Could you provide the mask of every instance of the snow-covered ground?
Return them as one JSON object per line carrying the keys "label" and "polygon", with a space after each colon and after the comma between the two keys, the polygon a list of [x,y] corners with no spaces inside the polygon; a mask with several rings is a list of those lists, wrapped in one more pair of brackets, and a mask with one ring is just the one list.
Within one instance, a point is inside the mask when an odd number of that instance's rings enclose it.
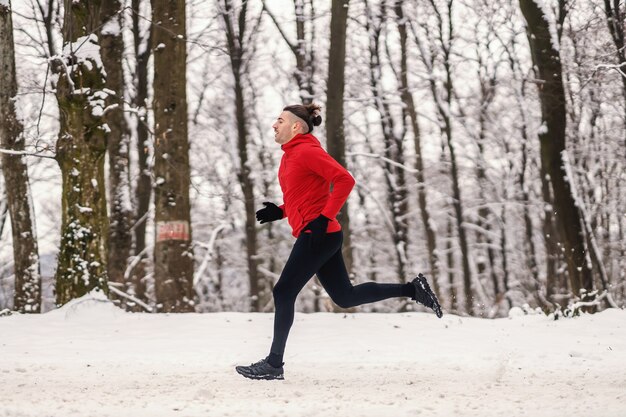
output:
{"label": "snow-covered ground", "polygon": [[440,321],[432,314],[298,314],[288,343],[284,381],[250,381],[234,372],[235,364],[248,364],[261,358],[269,347],[273,318],[271,314],[220,313],[210,314],[158,315],[125,313],[96,296],[88,296],[57,310],[41,315],[0,317],[0,416],[72,417],[123,416],[291,416],[394,416],[587,416],[626,417],[626,310],[608,310],[598,314],[554,321],[542,315],[515,315],[507,319],[487,320],[446,315]]}

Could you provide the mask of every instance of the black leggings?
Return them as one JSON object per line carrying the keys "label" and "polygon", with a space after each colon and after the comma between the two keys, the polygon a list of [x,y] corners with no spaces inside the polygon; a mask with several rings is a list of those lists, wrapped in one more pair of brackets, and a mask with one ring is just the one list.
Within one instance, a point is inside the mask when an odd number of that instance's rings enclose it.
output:
{"label": "black leggings", "polygon": [[333,301],[342,308],[347,308],[390,298],[411,295],[406,293],[406,287],[402,284],[382,284],[370,282],[353,286],[350,282],[341,251],[343,238],[343,233],[339,231],[325,235],[322,247],[319,251],[312,252],[309,247],[310,234],[304,233],[297,239],[279,279],[273,290],[273,294],[275,306],[274,335],[270,353],[282,359],[288,335],[294,320],[294,308],[297,295],[315,273],[322,285]]}

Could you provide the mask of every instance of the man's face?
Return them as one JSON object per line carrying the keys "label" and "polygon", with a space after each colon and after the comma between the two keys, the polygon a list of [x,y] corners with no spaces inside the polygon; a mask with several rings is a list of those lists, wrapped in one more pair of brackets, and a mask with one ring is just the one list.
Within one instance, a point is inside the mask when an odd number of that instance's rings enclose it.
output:
{"label": "man's face", "polygon": [[284,110],[279,116],[276,122],[271,126],[274,130],[275,134],[275,142],[281,145],[283,145],[290,141],[294,136],[301,132],[302,129],[300,125],[299,119],[290,112]]}

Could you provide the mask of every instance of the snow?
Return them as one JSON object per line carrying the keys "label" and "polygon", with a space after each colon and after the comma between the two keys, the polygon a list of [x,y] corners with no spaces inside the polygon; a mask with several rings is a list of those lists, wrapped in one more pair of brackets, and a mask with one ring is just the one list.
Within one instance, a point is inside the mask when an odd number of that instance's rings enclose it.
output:
{"label": "snow", "polygon": [[553,8],[552,0],[534,0],[537,5],[542,11],[544,19],[549,26],[550,35],[551,41],[552,46],[555,51],[560,51],[560,44],[558,36],[557,25],[557,14]]}
{"label": "snow", "polygon": [[115,16],[107,21],[102,28],[101,33],[104,36],[119,36],[121,32],[121,27],[118,14],[115,15]]}
{"label": "snow", "polygon": [[537,132],[538,135],[544,135],[548,133],[548,128],[546,123],[544,121],[540,126]]}
{"label": "snow", "polygon": [[0,0],[0,7],[4,7],[8,9],[10,7],[9,4],[9,0]]}
{"label": "snow", "polygon": [[73,54],[76,58],[76,62],[72,66],[72,71],[75,66],[81,64],[85,64],[90,71],[94,64],[100,71],[104,73],[103,65],[101,60],[100,51],[100,47],[98,43],[98,37],[94,34],[89,34],[91,35],[79,37],[75,42],[66,43],[63,48],[63,54],[68,56]]}
{"label": "snow", "polygon": [[527,315],[518,309],[509,318],[490,320],[445,315],[440,321],[429,313],[375,314],[297,314],[285,358],[285,381],[249,381],[234,373],[235,364],[249,364],[265,355],[270,343],[273,315],[257,313],[163,314],[126,313],[113,306],[101,293],[95,292],[44,315],[15,315],[0,318],[2,353],[0,363],[0,416],[187,416],[422,416],[489,416],[520,415],[570,417],[596,415],[611,417],[626,416],[625,387],[626,381],[626,311],[612,309],[593,315],[554,321],[541,314]]}
{"label": "snow", "polygon": [[87,207],[81,206],[78,204],[76,204],[76,208],[77,208],[79,212],[84,214],[87,213],[93,213],[93,209],[91,207]]}
{"label": "snow", "polygon": [[88,97],[89,104],[91,108],[91,112],[94,117],[100,117],[104,114],[104,110],[106,105],[106,100],[108,96],[107,92],[103,90],[99,91],[96,91]]}

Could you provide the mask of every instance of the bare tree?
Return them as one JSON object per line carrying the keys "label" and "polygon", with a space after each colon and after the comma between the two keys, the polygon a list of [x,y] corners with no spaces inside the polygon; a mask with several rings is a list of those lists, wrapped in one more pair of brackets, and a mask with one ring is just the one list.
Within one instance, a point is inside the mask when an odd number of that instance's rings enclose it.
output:
{"label": "bare tree", "polygon": [[[573,78],[580,80],[588,79],[589,70],[585,64],[587,58],[586,47],[590,36],[581,36],[580,30],[572,18],[572,13],[568,13],[564,32],[571,46],[569,49],[572,53],[571,60],[576,64],[569,70],[564,71],[565,82],[564,87],[567,99],[568,119],[568,134],[572,158],[564,167],[567,171],[566,175],[573,189],[580,189],[576,204],[585,234],[587,250],[589,256],[593,264],[594,276],[598,280],[597,284],[608,292],[610,279],[608,275],[596,236],[600,214],[606,206],[601,200],[594,204],[595,177],[587,174],[602,166],[601,173],[609,174],[619,162],[608,158],[603,158],[601,149],[604,141],[598,141],[596,134],[596,126],[602,112],[600,101],[597,95],[601,93],[601,79],[589,78],[585,94],[578,94],[573,91]],[[583,116],[587,107],[590,111],[589,118]],[[582,134],[583,130],[588,130],[589,134]],[[610,296],[608,302],[615,304]],[[589,129],[582,127],[587,125],[588,120]],[[600,182],[604,175],[600,174]],[[610,230],[610,225],[606,230]]]}
{"label": "bare tree", "polygon": [[[33,205],[25,156],[20,154],[24,149],[23,127],[16,114],[15,103],[17,92],[17,85],[15,67],[15,50],[13,36],[13,27],[10,1],[0,4],[0,60],[2,67],[0,74],[0,148],[0,154],[6,189],[6,207],[0,207],[1,212],[10,212],[13,246],[15,284],[14,310],[24,313],[39,313],[41,309],[41,280],[37,240]],[[5,151],[12,151],[17,154],[10,154]],[[4,218],[4,213],[0,213],[0,216]],[[2,218],[1,230],[4,222]]]}
{"label": "bare tree", "polygon": [[224,23],[227,46],[234,83],[235,107],[237,131],[237,145],[239,160],[239,166],[238,179],[241,186],[244,199],[245,213],[246,252],[249,278],[250,304],[251,311],[262,311],[261,299],[265,296],[261,293],[265,287],[258,270],[258,261],[256,257],[258,249],[255,209],[254,183],[251,174],[250,160],[248,152],[248,119],[246,101],[243,80],[243,75],[247,72],[253,50],[252,39],[259,25],[261,14],[250,29],[247,15],[249,3],[243,0],[236,8],[231,0],[219,0],[219,8]]}
{"label": "bare tree", "polygon": [[[524,226],[524,247],[527,265],[533,279],[532,284],[534,298],[541,307],[548,308],[551,304],[546,298],[545,285],[541,282],[539,272],[539,264],[537,258],[537,249],[535,245],[535,233],[532,218],[530,197],[532,186],[527,180],[528,172],[533,161],[529,150],[530,144],[528,118],[526,109],[527,91],[527,81],[520,67],[519,54],[517,50],[516,34],[513,29],[509,39],[504,39],[496,32],[496,36],[504,49],[508,65],[514,81],[511,86],[519,117],[518,127],[521,138],[520,164],[517,174],[518,193],[516,198],[522,203]],[[549,260],[554,258],[547,254]],[[552,239],[549,235],[544,239]]]}
{"label": "bare tree", "polygon": [[[265,306],[264,311],[272,307],[272,278],[277,276],[280,272],[275,249],[276,240],[275,224],[271,222],[266,224],[267,240],[270,245],[260,245],[258,256],[268,260],[264,269],[259,268],[259,272],[265,275],[265,279],[261,280],[262,290],[259,291],[259,306]],[[261,194],[265,196],[271,195],[271,190],[275,180],[276,167],[271,156],[271,150],[266,146],[266,142],[261,140],[258,147],[258,159],[262,167]],[[265,130],[262,125],[261,118],[256,115],[251,115],[258,137],[263,138]],[[257,98],[253,89],[251,92],[251,101],[256,103]],[[316,302],[319,302],[319,297],[316,297]],[[264,246],[267,251],[262,251]],[[253,80],[248,80],[251,84]],[[316,311],[321,311],[317,308]]]}
{"label": "bare tree", "polygon": [[[520,7],[526,21],[533,62],[537,69],[539,92],[542,114],[542,129],[539,133],[542,167],[549,176],[554,195],[555,218],[563,244],[564,255],[566,260],[571,289],[576,297],[585,295],[580,290],[591,292],[593,288],[592,272],[587,258],[584,231],[574,195],[576,191],[573,187],[572,180],[567,178],[565,170],[567,162],[565,157],[566,101],[563,83],[562,66],[558,46],[559,40],[551,37],[550,24],[543,12],[534,0],[520,0]],[[565,0],[559,0],[560,10],[559,21],[563,22],[565,10]]]}
{"label": "bare tree", "polygon": [[[604,0],[606,18],[609,31],[612,39],[616,48],[616,54],[621,81],[623,85],[623,93],[626,105],[626,62],[625,38],[626,32],[625,21],[626,13],[623,6],[620,6],[621,0]],[[624,108],[624,123],[626,127],[626,106]],[[624,143],[626,150],[626,129],[624,129],[625,132]]]}
{"label": "bare tree", "polygon": [[448,274],[449,297],[450,299],[450,310],[455,311],[459,308],[459,304],[457,298],[457,290],[455,284],[455,280],[454,267],[455,269],[454,252],[452,246],[453,233],[454,229],[453,220],[450,216],[447,220],[447,228],[446,230],[447,234],[446,245],[445,247],[447,255],[446,260],[447,260]]}
{"label": "bare tree", "polygon": [[[132,14],[132,24],[133,42],[136,63],[135,74],[135,92],[132,98],[133,107],[137,108],[136,125],[136,146],[138,177],[135,184],[133,201],[135,209],[134,218],[134,255],[145,253],[146,245],[146,226],[152,192],[151,169],[149,162],[150,150],[151,146],[149,142],[150,134],[147,122],[148,76],[148,62],[152,51],[151,30],[146,33],[142,30],[142,23],[147,18],[142,14],[141,7],[151,7],[149,2],[145,0],[132,0],[131,4]],[[145,272],[144,263],[140,262],[133,272],[133,284],[135,296],[140,299],[146,299],[146,285],[143,279]]]}
{"label": "bare tree", "polygon": [[109,128],[107,142],[109,162],[109,185],[110,207],[109,211],[110,223],[109,233],[108,272],[109,281],[123,285],[126,292],[134,292],[132,286],[126,287],[124,275],[132,247],[131,220],[133,214],[130,199],[129,154],[129,132],[124,113],[124,84],[123,57],[124,45],[122,33],[122,4],[120,0],[109,0],[103,3],[102,16],[102,25],[99,30],[101,51],[103,65],[107,75],[106,86],[110,93],[107,98],[107,112],[105,116],[106,123]]}
{"label": "bare tree", "polygon": [[[463,202],[460,190],[458,166],[456,154],[456,143],[454,139],[451,108],[454,96],[454,86],[451,60],[453,43],[455,38],[452,14],[454,0],[446,0],[443,8],[434,0],[429,0],[428,3],[435,16],[436,23],[433,34],[427,34],[429,40],[427,44],[418,33],[413,23],[411,26],[415,41],[420,51],[420,56],[429,74],[428,81],[441,123],[441,130],[444,135],[449,153],[451,170],[453,206],[457,224],[459,245],[461,252],[465,301],[465,312],[471,315],[474,313],[474,295],[471,271],[469,261],[470,256],[467,236],[464,226]],[[441,61],[443,76],[443,88],[439,87],[435,74],[436,55],[429,51],[437,50],[442,54]]]}
{"label": "bare tree", "polygon": [[[316,17],[315,0],[293,0],[295,16],[296,36],[296,41],[292,40],[278,20],[273,12],[268,8],[265,0],[263,0],[263,11],[268,14],[295,57],[296,61],[296,68],[293,73],[294,78],[298,86],[300,96],[302,103],[307,104],[312,102],[315,96],[314,76],[316,72],[317,66],[315,51],[316,41],[316,33],[314,25]],[[349,0],[345,0],[346,6]]]}
{"label": "bare tree", "polygon": [[[498,188],[498,182],[492,177],[493,167],[489,165],[490,156],[499,141],[504,147],[505,154],[509,155],[509,145],[505,137],[495,139],[501,135],[491,133],[497,122],[498,109],[493,106],[499,87],[499,68],[502,62],[497,56],[495,44],[496,35],[501,29],[496,16],[503,5],[483,2],[475,4],[478,20],[474,37],[472,41],[475,47],[472,52],[476,55],[476,78],[478,85],[478,93],[471,95],[477,99],[473,118],[466,109],[469,105],[460,105],[458,109],[461,123],[475,144],[478,151],[475,162],[475,169],[478,187],[478,199],[480,203],[475,217],[476,237],[473,254],[476,259],[476,283],[484,294],[488,292],[482,285],[483,281],[490,282],[493,293],[491,301],[496,305],[504,301],[508,288],[508,269],[502,269],[502,275],[498,273],[498,255],[502,261],[501,265],[508,267],[506,247],[506,229],[505,225],[509,186],[506,182],[508,172],[501,176],[502,192]],[[466,122],[477,118],[477,128]],[[491,202],[499,203],[500,213],[493,207]],[[513,170],[512,160],[509,162],[509,171]]]}
{"label": "bare tree", "polygon": [[402,283],[406,278],[407,267],[408,225],[407,221],[408,205],[408,192],[406,183],[404,147],[404,140],[407,131],[406,118],[402,118],[400,122],[400,128],[396,128],[397,121],[394,119],[386,93],[382,88],[381,37],[387,17],[387,10],[385,2],[381,2],[377,7],[370,7],[366,4],[367,12],[366,29],[369,36],[370,89],[372,93],[375,107],[379,114],[383,139],[384,171],[387,190],[387,200],[389,209],[391,213],[391,222],[393,226],[392,237],[396,257],[397,277]]}
{"label": "bare tree", "polygon": [[418,118],[418,114],[417,107],[413,98],[413,94],[409,88],[408,73],[408,43],[407,20],[404,10],[404,0],[396,0],[394,8],[397,19],[396,21],[400,38],[401,58],[399,76],[399,83],[401,98],[405,106],[403,109],[403,118],[409,118],[414,137],[415,157],[415,176],[418,183],[417,198],[421,216],[422,223],[426,236],[426,246],[428,253],[428,258],[432,280],[436,293],[439,293],[439,287],[438,280],[440,271],[439,258],[437,247],[437,242],[433,223],[434,221],[428,209],[427,198],[422,151],[422,136]]}
{"label": "bare tree", "polygon": [[[333,0],[331,8],[330,38],[331,40],[329,54],[327,90],[326,115],[327,149],[329,154],[343,166],[347,168],[346,155],[346,141],[344,127],[344,99],[345,77],[346,39],[349,0]],[[349,205],[347,200],[339,213],[338,218],[344,234],[344,243],[342,251],[347,270],[352,272],[353,264],[353,258],[352,235],[350,227]]]}
{"label": "bare tree", "polygon": [[[623,110],[624,114],[624,149],[626,149],[626,25],[626,12],[625,7],[620,0],[604,0],[605,10],[608,28],[616,48],[616,52],[618,64],[617,68],[622,82],[622,92],[624,99],[624,106]],[[622,215],[617,219],[619,234],[619,240],[625,243],[624,234],[625,222]],[[626,244],[622,243],[620,251],[622,263],[626,257]],[[626,292],[626,288],[622,291]]]}
{"label": "bare tree", "polygon": [[62,305],[96,287],[108,292],[106,268],[108,224],[104,175],[104,158],[106,150],[106,127],[104,122],[105,104],[108,95],[105,89],[105,75],[101,62],[99,40],[96,34],[101,21],[101,0],[64,0],[63,53],[54,67],[58,75],[56,93],[60,116],[60,131],[56,146],[57,153],[56,158],[61,169],[63,187],[62,196],[62,218],[61,241],[56,278],[57,304]]}
{"label": "bare tree", "polygon": [[[0,199],[0,238],[2,235],[8,214],[8,201],[6,189],[3,183],[0,193],[1,198]],[[1,164],[1,159],[0,162]]]}
{"label": "bare tree", "polygon": [[186,16],[184,0],[174,0],[160,1],[152,0],[153,13],[152,38],[157,46],[154,55],[154,101],[155,137],[154,150],[155,154],[154,175],[156,179],[155,196],[155,215],[156,233],[154,249],[154,273],[157,310],[168,312],[194,312],[195,296],[193,285],[193,258],[191,242],[190,202],[189,198],[190,178],[186,83]]}

